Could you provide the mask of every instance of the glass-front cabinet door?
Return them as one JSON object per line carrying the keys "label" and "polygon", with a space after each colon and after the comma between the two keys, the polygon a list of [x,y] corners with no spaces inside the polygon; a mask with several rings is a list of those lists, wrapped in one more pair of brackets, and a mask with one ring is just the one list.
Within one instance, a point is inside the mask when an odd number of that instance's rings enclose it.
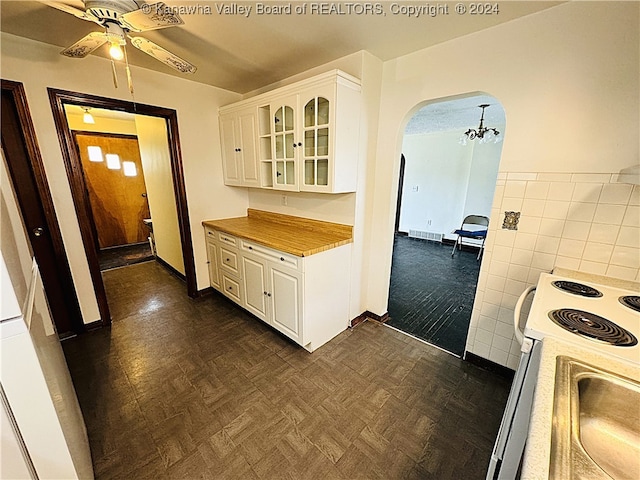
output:
{"label": "glass-front cabinet door", "polygon": [[297,97],[295,96],[270,105],[273,123],[271,128],[272,136],[273,160],[273,188],[289,190],[298,190],[298,178],[297,166],[298,152],[303,143],[296,138],[296,117]]}
{"label": "glass-front cabinet door", "polygon": [[329,182],[329,160],[330,132],[329,128],[330,118],[330,110],[332,106],[327,98],[320,96],[308,100],[304,107],[304,138],[303,161],[303,185],[306,187],[313,187],[317,186],[324,187],[328,186]]}

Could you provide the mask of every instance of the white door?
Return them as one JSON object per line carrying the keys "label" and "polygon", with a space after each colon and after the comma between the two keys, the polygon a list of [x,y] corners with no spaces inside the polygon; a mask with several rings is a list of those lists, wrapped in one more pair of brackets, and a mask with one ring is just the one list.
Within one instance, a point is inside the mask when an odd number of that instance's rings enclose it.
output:
{"label": "white door", "polygon": [[246,309],[262,320],[268,322],[268,303],[267,301],[269,293],[266,284],[266,264],[263,260],[251,258],[244,255],[241,256],[242,268],[242,273],[245,289],[245,301]]}
{"label": "white door", "polygon": [[301,322],[302,277],[300,273],[270,265],[269,272],[272,314],[272,325],[286,335],[300,343],[302,339]]}

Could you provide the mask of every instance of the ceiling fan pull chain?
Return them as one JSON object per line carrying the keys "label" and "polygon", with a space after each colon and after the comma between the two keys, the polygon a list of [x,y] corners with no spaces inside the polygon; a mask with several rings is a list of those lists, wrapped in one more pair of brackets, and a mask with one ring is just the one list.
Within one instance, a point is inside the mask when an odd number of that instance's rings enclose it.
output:
{"label": "ceiling fan pull chain", "polygon": [[127,78],[128,86],[132,99],[134,96],[134,90],[133,86],[132,77],[128,60],[128,56],[126,46],[126,44],[123,48]]}
{"label": "ceiling fan pull chain", "polygon": [[116,70],[115,61],[112,59],[111,58],[112,74],[114,85],[114,86],[117,90],[118,86],[117,75]]}

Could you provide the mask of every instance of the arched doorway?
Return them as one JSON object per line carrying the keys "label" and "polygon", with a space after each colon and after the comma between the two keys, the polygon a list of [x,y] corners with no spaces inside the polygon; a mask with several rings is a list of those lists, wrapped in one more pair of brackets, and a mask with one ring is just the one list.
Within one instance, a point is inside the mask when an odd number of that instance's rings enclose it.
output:
{"label": "arched doorway", "polygon": [[[464,352],[481,262],[477,257],[481,241],[463,241],[462,249],[453,251],[452,246],[457,237],[454,233],[467,215],[491,216],[492,204],[496,184],[506,120],[503,108],[493,96],[475,95],[429,101],[417,106],[405,128],[402,147],[405,163],[402,186],[398,192],[397,230],[395,234],[389,294],[389,325],[460,357]],[[473,130],[478,133],[483,112],[482,126],[499,132],[497,137],[493,130],[476,138]]]}

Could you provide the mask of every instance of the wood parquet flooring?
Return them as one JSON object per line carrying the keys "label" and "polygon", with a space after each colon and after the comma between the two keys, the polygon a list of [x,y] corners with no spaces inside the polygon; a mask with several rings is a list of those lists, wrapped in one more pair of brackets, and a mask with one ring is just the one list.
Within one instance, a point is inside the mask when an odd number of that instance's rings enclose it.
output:
{"label": "wood parquet flooring", "polygon": [[389,293],[389,325],[461,357],[464,352],[479,273],[481,261],[476,261],[477,251],[464,249],[456,251],[455,256],[451,256],[451,246],[396,234],[394,244]]}
{"label": "wood parquet flooring", "polygon": [[483,479],[511,382],[377,323],[367,322],[345,332],[311,355],[218,294],[194,300],[187,298],[184,285],[154,261],[105,272],[105,284],[114,315],[112,326],[65,341],[63,345],[88,429],[96,479]]}

